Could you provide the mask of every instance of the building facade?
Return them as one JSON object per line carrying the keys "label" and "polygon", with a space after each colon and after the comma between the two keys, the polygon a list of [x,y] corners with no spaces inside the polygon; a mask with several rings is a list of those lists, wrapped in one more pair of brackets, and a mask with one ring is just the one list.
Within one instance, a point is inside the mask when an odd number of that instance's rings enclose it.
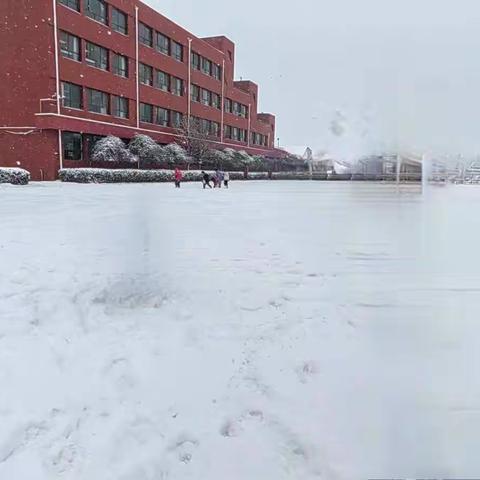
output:
{"label": "building facade", "polygon": [[179,140],[178,127],[193,119],[207,132],[213,148],[237,148],[254,154],[274,157],[281,154],[275,147],[275,116],[258,112],[258,86],[252,81],[234,81],[235,44],[225,37],[198,38],[138,0],[3,0],[0,4],[0,14],[4,28],[0,29],[0,59],[2,64],[0,95],[0,166],[20,166],[30,171],[34,180],[55,180],[59,168],[90,166],[90,153],[96,141],[104,135],[114,135],[127,140],[138,134],[147,134],[162,145]]}

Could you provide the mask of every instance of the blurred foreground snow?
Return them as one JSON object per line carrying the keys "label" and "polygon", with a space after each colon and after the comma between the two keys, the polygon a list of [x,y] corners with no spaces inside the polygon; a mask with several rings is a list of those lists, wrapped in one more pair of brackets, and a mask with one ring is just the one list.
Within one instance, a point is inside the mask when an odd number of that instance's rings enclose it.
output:
{"label": "blurred foreground snow", "polygon": [[474,369],[480,358],[478,316],[480,294],[479,217],[471,209],[480,199],[480,190],[468,186],[434,189],[424,198],[415,186],[397,192],[394,187],[381,185],[296,182],[233,183],[231,191],[203,191],[194,183],[176,192],[171,185],[93,185],[33,184],[28,187],[0,187],[0,478],[11,480],[129,480],[192,479],[227,480],[335,479],[476,476],[480,470],[477,435],[480,428],[480,381]]}

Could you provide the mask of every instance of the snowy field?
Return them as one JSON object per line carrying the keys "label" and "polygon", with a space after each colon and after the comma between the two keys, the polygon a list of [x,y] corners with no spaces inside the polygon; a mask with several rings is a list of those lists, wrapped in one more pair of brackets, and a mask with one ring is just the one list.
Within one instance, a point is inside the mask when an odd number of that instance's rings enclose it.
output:
{"label": "snowy field", "polygon": [[417,187],[403,187],[398,193],[393,185],[325,182],[238,182],[228,191],[203,191],[198,184],[184,185],[180,192],[171,185],[114,185],[32,184],[27,187],[0,186],[0,480],[237,480],[419,478],[475,478],[479,477],[480,379],[477,369],[480,361],[480,218],[476,207],[480,201],[480,189],[473,187],[433,188],[423,197]]}

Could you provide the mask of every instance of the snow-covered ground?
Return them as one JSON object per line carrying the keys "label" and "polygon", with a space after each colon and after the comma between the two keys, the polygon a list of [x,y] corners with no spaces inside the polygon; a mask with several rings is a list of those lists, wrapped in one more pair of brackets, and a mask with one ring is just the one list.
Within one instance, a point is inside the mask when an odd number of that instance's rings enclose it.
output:
{"label": "snow-covered ground", "polygon": [[473,187],[433,188],[423,197],[417,187],[404,187],[398,193],[393,186],[326,182],[238,182],[228,191],[203,191],[199,184],[184,185],[180,192],[171,185],[112,185],[32,184],[27,187],[0,186],[0,480],[244,480],[475,477],[479,472],[478,437],[480,430],[480,330],[478,322],[480,294],[479,214],[480,189]]}

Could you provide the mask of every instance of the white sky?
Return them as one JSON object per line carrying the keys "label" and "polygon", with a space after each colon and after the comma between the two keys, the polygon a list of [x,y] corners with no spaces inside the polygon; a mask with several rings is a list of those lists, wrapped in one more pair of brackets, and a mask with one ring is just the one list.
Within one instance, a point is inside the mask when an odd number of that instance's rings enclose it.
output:
{"label": "white sky", "polygon": [[[294,2],[278,0],[243,0],[239,3],[220,0],[146,0],[150,5],[199,36],[225,34],[237,44],[237,78],[251,79],[260,85],[260,107],[277,115],[280,145],[309,145],[315,149],[338,150],[347,155],[398,144],[402,149],[472,154],[480,150],[480,0],[335,0],[298,0]],[[344,134],[335,136],[331,131],[331,122],[341,117]]]}

